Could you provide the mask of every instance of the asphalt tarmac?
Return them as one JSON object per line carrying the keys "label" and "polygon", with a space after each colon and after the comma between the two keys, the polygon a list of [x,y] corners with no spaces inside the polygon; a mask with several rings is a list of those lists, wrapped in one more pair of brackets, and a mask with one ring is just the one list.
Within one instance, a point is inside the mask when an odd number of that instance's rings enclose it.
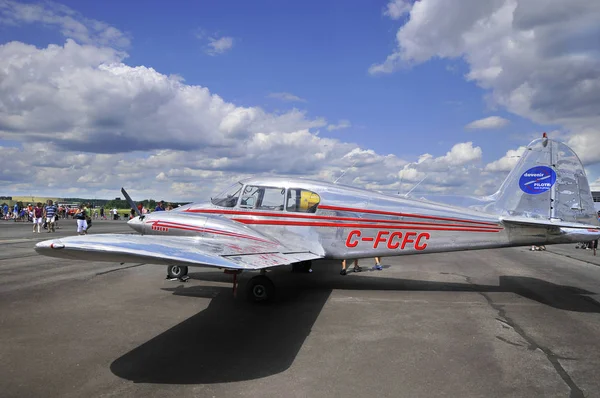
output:
{"label": "asphalt tarmac", "polygon": [[[338,262],[317,263],[312,274],[292,274],[288,268],[270,273],[280,292],[280,300],[268,306],[246,303],[243,288],[250,275],[242,275],[238,297],[232,297],[230,275],[202,269],[190,273],[191,280],[185,283],[165,280],[165,266],[134,264],[86,263],[38,256],[33,249],[35,242],[52,237],[75,234],[75,220],[67,220],[56,234],[31,234],[31,224],[0,221],[0,396],[5,397],[402,397],[600,397],[600,257],[571,245],[548,246],[547,252],[530,252],[527,247],[388,258],[383,258],[384,271],[369,271],[372,259],[361,261],[366,271],[340,276]],[[95,221],[90,233],[113,232],[131,233],[124,221]]]}

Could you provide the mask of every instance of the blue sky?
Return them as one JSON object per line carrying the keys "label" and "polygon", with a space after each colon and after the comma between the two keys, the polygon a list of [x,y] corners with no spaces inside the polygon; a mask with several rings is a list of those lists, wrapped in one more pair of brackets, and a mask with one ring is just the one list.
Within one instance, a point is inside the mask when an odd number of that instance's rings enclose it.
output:
{"label": "blue sky", "polygon": [[[87,44],[125,51],[128,56],[119,60],[129,67],[146,66],[163,75],[177,75],[184,79],[184,85],[201,86],[237,107],[259,108],[269,115],[280,115],[295,109],[305,112],[307,121],[322,118],[325,122],[310,129],[311,134],[345,143],[351,143],[382,156],[391,154],[405,162],[415,162],[423,153],[442,158],[455,144],[469,142],[482,150],[475,163],[481,169],[547,131],[563,139],[572,139],[575,125],[533,108],[522,111],[513,103],[515,88],[505,89],[499,79],[491,81],[488,77],[467,79],[467,75],[481,67],[481,49],[460,45],[450,39],[446,46],[431,45],[453,34],[465,36],[475,29],[462,15],[455,24],[433,29],[413,16],[415,8],[437,2],[425,0],[416,6],[402,0],[382,1],[307,1],[299,3],[272,1],[234,1],[170,2],[148,1],[143,3],[110,1],[99,2],[63,1],[59,3],[30,3],[43,11],[31,20],[15,12],[7,17],[11,22],[0,25],[0,42],[19,41],[42,49],[51,44],[63,46],[69,35],[64,33],[63,22],[44,20],[41,15],[70,15],[88,25],[93,21],[99,21],[118,30],[120,35],[129,39],[129,45],[98,43],[90,38]],[[385,73],[370,73],[370,66],[382,63],[394,53],[402,54],[403,62],[392,62]],[[489,128],[467,129],[469,123],[492,116],[503,122]],[[219,52],[208,53],[210,40],[230,38],[232,45]],[[386,13],[386,8],[394,4],[409,8],[397,19]],[[9,147],[22,141],[7,133],[0,135],[0,144]],[[427,49],[428,55],[423,60],[409,44],[422,39],[421,49]],[[285,101],[272,93],[286,93],[297,97],[297,101]],[[595,166],[591,166],[590,181],[598,177]],[[403,28],[406,34],[402,41],[395,36]],[[587,163],[594,165],[596,156],[591,154]],[[439,12],[432,12],[430,19],[441,18]],[[418,34],[417,39],[411,39],[408,34]],[[342,129],[326,128],[341,124]],[[433,36],[428,42],[426,33]],[[142,191],[151,192],[147,186]]]}

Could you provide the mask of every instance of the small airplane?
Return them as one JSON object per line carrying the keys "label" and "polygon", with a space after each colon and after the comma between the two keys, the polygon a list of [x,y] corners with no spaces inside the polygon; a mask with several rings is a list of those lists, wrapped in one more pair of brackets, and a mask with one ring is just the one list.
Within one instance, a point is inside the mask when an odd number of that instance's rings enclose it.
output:
{"label": "small airplane", "polygon": [[[192,203],[170,211],[160,211],[134,217],[128,223],[138,234],[104,234],[68,237],[43,241],[34,246],[37,252],[48,256],[86,261],[133,262],[168,265],[168,276],[180,278],[187,275],[188,267],[213,267],[233,274],[234,293],[237,274],[243,271],[259,271],[247,284],[247,297],[252,301],[265,301],[273,297],[276,287],[266,275],[266,270],[290,264],[307,271],[313,262],[323,259],[346,259],[408,255],[517,246],[539,245],[591,241],[600,238],[599,224],[585,171],[577,155],[565,144],[551,140],[544,133],[543,137],[531,142],[517,164],[494,195],[482,198],[467,197],[465,207],[391,195],[330,183],[297,178],[270,177],[250,178],[238,182],[208,203]],[[138,209],[127,193],[122,190],[133,209]]]}

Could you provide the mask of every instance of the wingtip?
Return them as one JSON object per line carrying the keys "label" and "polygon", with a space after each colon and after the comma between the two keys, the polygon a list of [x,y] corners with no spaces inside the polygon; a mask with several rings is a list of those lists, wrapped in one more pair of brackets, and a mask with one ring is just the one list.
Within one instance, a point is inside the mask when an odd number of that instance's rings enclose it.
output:
{"label": "wingtip", "polygon": [[59,240],[51,239],[53,240],[48,240],[40,242],[35,245],[35,249],[38,253],[41,252],[53,249],[56,250],[65,248],[65,245]]}

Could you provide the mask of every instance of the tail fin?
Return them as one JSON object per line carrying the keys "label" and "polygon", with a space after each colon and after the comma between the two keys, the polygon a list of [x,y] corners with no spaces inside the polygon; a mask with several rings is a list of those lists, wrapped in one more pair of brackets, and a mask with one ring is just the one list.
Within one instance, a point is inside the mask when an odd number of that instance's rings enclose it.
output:
{"label": "tail fin", "polygon": [[573,150],[563,143],[547,139],[544,134],[544,138],[534,140],[530,143],[516,166],[510,173],[501,186],[498,192],[492,195],[493,202],[486,206],[486,211],[510,217],[524,217],[532,219],[582,223],[594,225],[598,225],[598,219],[588,181],[582,163]]}

